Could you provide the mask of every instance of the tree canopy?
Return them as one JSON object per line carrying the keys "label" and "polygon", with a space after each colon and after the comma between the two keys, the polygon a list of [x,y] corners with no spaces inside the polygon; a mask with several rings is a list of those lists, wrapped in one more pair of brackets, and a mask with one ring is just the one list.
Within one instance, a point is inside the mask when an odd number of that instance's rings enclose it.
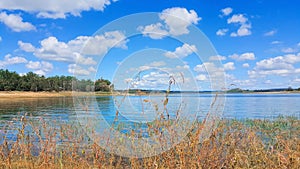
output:
{"label": "tree canopy", "polygon": [[49,77],[41,76],[32,72],[29,72],[22,76],[21,77],[18,73],[7,70],[0,69],[0,91],[32,91],[36,92],[41,91],[72,91],[72,89],[82,91],[102,91],[109,92],[111,89],[111,82],[102,78],[95,81],[95,84],[92,80],[86,79],[79,80],[72,76],[55,76]]}

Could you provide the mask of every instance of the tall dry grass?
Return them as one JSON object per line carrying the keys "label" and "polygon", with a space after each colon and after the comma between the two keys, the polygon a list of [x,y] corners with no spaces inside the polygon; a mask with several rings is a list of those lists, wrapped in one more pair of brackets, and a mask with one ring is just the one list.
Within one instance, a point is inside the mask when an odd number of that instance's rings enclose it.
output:
{"label": "tall dry grass", "polygon": [[[169,150],[159,155],[146,158],[127,158],[118,156],[105,151],[91,140],[78,128],[76,124],[60,123],[53,121],[44,121],[42,118],[37,120],[29,116],[27,117],[21,117],[8,124],[1,129],[0,150],[0,168],[104,168],[289,168],[299,168],[300,164],[300,120],[296,118],[286,117],[280,117],[274,120],[245,120],[241,121],[232,119],[226,119],[222,120],[209,138],[202,142],[198,142],[203,123],[199,122],[195,123],[192,130],[183,141]],[[10,130],[13,130],[16,137],[11,137]]]}

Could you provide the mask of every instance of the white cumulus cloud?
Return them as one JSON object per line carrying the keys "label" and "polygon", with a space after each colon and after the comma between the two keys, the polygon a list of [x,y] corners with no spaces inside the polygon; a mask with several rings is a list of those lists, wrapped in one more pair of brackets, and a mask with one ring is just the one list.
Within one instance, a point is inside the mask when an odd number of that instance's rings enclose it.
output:
{"label": "white cumulus cloud", "polygon": [[149,66],[154,67],[159,67],[164,66],[167,64],[163,61],[153,61],[155,62],[151,62],[149,65]]}
{"label": "white cumulus cloud", "polygon": [[71,64],[69,65],[68,66],[68,72],[74,75],[81,76],[87,76],[91,74],[92,73],[97,71],[94,67],[90,66],[91,67],[83,67],[79,65],[75,64]]}
{"label": "white cumulus cloud", "polygon": [[277,44],[281,44],[283,42],[279,41],[273,41],[270,43],[274,45]]}
{"label": "white cumulus cloud", "polygon": [[29,61],[26,65],[27,68],[30,69],[34,70],[34,73],[41,75],[46,75],[46,73],[51,72],[53,70],[53,66],[52,64],[48,62],[42,61],[41,62],[39,61],[33,62],[35,61]]}
{"label": "white cumulus cloud", "polygon": [[240,26],[238,30],[236,31],[238,32],[233,32],[229,35],[232,37],[245,36],[251,35],[252,34],[251,29],[252,27],[250,22],[249,22],[247,17],[246,17],[242,14],[236,14],[234,15],[230,18],[227,19],[227,23],[230,24],[238,24]]}
{"label": "white cumulus cloud", "polygon": [[251,66],[247,63],[244,63],[242,66],[245,68],[249,68]]}
{"label": "white cumulus cloud", "polygon": [[[220,67],[211,62],[204,62],[204,63],[197,65],[194,67],[194,71],[201,74],[206,73],[207,73],[207,77],[211,80],[215,82],[215,85],[213,82],[212,86],[213,84],[212,88],[216,88],[221,89],[225,87],[226,86],[223,86],[225,79],[225,75],[226,75],[224,71],[224,67]],[[201,77],[198,77],[198,81],[199,79]]]}
{"label": "white cumulus cloud", "polygon": [[153,39],[161,39],[169,34],[167,30],[166,31],[164,27],[161,23],[158,23],[154,24],[148,25],[144,27],[142,26],[138,27],[138,30],[141,31],[144,36],[148,36]]}
{"label": "white cumulus cloud", "polygon": [[297,78],[293,80],[293,82],[300,83],[300,78]]}
{"label": "white cumulus cloud", "polygon": [[259,77],[263,77],[268,75],[272,75],[287,76],[287,75],[300,73],[300,69],[295,68],[293,64],[298,63],[300,62],[300,53],[296,54],[290,54],[282,56],[278,56],[273,58],[264,59],[256,63],[256,65],[253,70],[248,71],[249,76],[253,78]]}
{"label": "white cumulus cloud", "polygon": [[184,46],[177,47],[174,52],[171,52],[169,51],[165,53],[165,56],[171,58],[183,58],[197,51],[197,49],[195,45],[190,45],[185,43],[185,44],[182,45]]}
{"label": "white cumulus cloud", "polygon": [[[162,19],[165,23],[169,29],[170,34],[173,35],[180,35],[189,33],[189,29],[188,31],[187,27],[192,24],[197,24],[200,19],[201,21],[201,19],[194,10],[189,10],[189,12],[186,8],[182,8],[177,7],[173,8],[164,9],[160,15],[160,19]],[[181,18],[180,20],[176,18]]]}
{"label": "white cumulus cloud", "polygon": [[217,55],[215,56],[208,57],[210,58],[208,59],[212,61],[216,61],[221,60],[219,61],[223,60],[226,60],[226,57],[225,56]]}
{"label": "white cumulus cloud", "polygon": [[31,0],[3,0],[5,1],[0,1],[0,11],[1,9],[10,10],[20,10],[31,13],[36,13],[38,18],[39,17],[46,18],[51,18],[55,19],[60,18],[65,18],[69,15],[76,16],[80,16],[82,11],[91,11],[89,10],[103,11],[105,7],[111,4],[111,2],[113,2],[116,0],[48,0],[50,1],[38,0],[33,1]]}
{"label": "white cumulus cloud", "polygon": [[247,22],[249,20],[242,14],[236,14],[234,15],[230,18],[227,20],[228,25],[229,24],[234,23],[238,23],[243,24]]}
{"label": "white cumulus cloud", "polygon": [[248,53],[244,53],[240,55],[236,54],[231,55],[229,56],[230,58],[238,61],[251,60],[255,60],[255,54],[251,52],[246,52]]}
{"label": "white cumulus cloud", "polygon": [[196,76],[195,79],[199,81],[204,81],[208,80],[207,76],[204,74],[200,74]]}
{"label": "white cumulus cloud", "polygon": [[37,57],[41,59],[46,60],[78,63],[84,65],[93,65],[97,64],[95,60],[91,57],[85,57],[80,54],[81,52],[86,55],[99,55],[104,54],[111,48],[115,47],[122,48],[126,49],[127,48],[124,34],[118,31],[110,31],[112,32],[107,32],[102,35],[98,35],[90,37],[88,36],[79,36],[74,39],[67,42],[63,42],[58,40],[57,38],[52,36],[47,38],[40,41],[40,47],[34,47],[32,44],[19,41],[19,48],[27,52],[31,52]]}
{"label": "white cumulus cloud", "polygon": [[252,33],[250,29],[251,29],[251,24],[242,24],[237,31],[238,32],[233,32],[229,35],[232,37],[245,36],[251,35],[251,33]]}
{"label": "white cumulus cloud", "polygon": [[225,64],[224,65],[224,69],[227,70],[235,70],[235,67],[233,62],[229,62]]}
{"label": "white cumulus cloud", "polygon": [[170,78],[168,73],[160,72],[152,71],[154,72],[150,72],[147,74],[142,75],[139,79],[133,79],[129,78],[124,80],[128,83],[130,83],[130,86],[134,88],[145,89],[166,89],[169,84],[169,82]]}
{"label": "white cumulus cloud", "polygon": [[188,10],[185,8],[175,7],[173,8],[169,8],[162,11],[159,15],[161,22],[144,26],[140,26],[139,25],[138,30],[142,32],[144,36],[148,36],[151,38],[156,39],[160,39],[164,37],[165,36],[170,35],[177,36],[190,33],[189,32],[188,27],[193,24],[198,24],[198,23],[201,19],[194,10]]}
{"label": "white cumulus cloud", "polygon": [[23,63],[27,63],[28,62],[25,58],[16,56],[17,57],[11,57],[10,53],[9,55],[8,53],[5,57],[4,55],[4,60],[0,60],[0,68],[4,68],[5,66],[17,64]]}
{"label": "white cumulus cloud", "polygon": [[296,49],[289,47],[287,48],[283,48],[281,51],[285,53],[293,53],[297,51]]}
{"label": "white cumulus cloud", "polygon": [[7,27],[9,27],[12,31],[17,32],[29,31],[36,30],[35,26],[28,22],[24,22],[22,17],[20,15],[12,14],[8,14],[5,12],[1,12],[0,15],[0,22],[4,23]]}
{"label": "white cumulus cloud", "polygon": [[34,52],[35,51],[35,47],[31,44],[29,43],[25,43],[21,41],[18,41],[18,44],[21,50],[28,52]]}
{"label": "white cumulus cloud", "polygon": [[264,32],[264,36],[272,36],[276,34],[277,32],[277,30],[272,30],[270,31],[269,31],[265,33]]}
{"label": "white cumulus cloud", "polygon": [[216,33],[216,35],[221,36],[227,35],[226,34],[228,31],[228,29],[219,29]]}
{"label": "white cumulus cloud", "polygon": [[222,13],[221,17],[222,16],[227,16],[231,14],[233,10],[232,8],[228,7],[220,10]]}

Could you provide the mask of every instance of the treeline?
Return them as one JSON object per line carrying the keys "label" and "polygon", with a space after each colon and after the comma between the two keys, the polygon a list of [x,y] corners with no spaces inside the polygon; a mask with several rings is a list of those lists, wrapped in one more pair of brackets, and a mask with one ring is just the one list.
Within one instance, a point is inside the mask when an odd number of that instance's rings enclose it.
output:
{"label": "treeline", "polygon": [[90,80],[79,80],[72,76],[57,76],[49,77],[41,76],[32,72],[29,72],[21,77],[18,73],[6,70],[0,69],[0,91],[32,91],[36,92],[41,91],[57,91],[55,92],[64,91],[72,91],[73,89],[79,91],[98,91],[109,92],[113,86],[109,80],[99,79],[94,82]]}
{"label": "treeline", "polygon": [[242,93],[257,92],[278,92],[293,91],[300,91],[300,86],[298,89],[294,89],[291,87],[287,87],[289,88],[285,88],[271,89],[265,89],[249,90],[245,90],[238,88],[231,89],[226,92],[228,93]]}

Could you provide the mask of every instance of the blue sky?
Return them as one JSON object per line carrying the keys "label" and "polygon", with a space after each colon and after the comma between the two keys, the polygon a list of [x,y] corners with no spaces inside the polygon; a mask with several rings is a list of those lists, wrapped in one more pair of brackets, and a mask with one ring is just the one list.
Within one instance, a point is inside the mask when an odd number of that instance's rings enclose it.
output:
{"label": "blue sky", "polygon": [[[41,75],[49,76],[58,75],[72,75],[96,78],[102,77],[114,81],[122,86],[129,82],[132,86],[139,85],[145,88],[153,88],[165,85],[172,66],[180,75],[184,74],[186,83],[200,85],[200,89],[210,89],[210,79],[214,79],[213,71],[223,71],[227,82],[226,88],[230,88],[230,84],[245,89],[278,88],[290,86],[294,88],[300,87],[300,14],[298,9],[300,2],[292,1],[253,0],[249,1],[225,0],[226,1],[210,0],[201,1],[197,0],[185,1],[180,0],[150,1],[142,0],[117,0],[72,0],[66,1],[54,0],[50,1],[18,0],[0,1],[0,68],[15,71],[20,74],[32,71]],[[197,57],[197,52],[204,52],[192,39],[185,42],[179,40],[185,36],[197,38],[192,30],[193,25],[200,30],[210,41],[216,50],[216,54],[205,59]],[[116,26],[107,24],[119,18],[129,15],[144,12],[155,12],[157,17],[151,18],[152,14],[141,15],[142,19],[125,23],[121,22]],[[139,36],[128,37],[131,28],[135,32],[140,32]],[[134,82],[135,76],[140,76],[145,79],[138,82]],[[222,62],[222,68],[217,67],[212,62]],[[185,22],[175,19],[171,16],[182,18]],[[88,54],[82,53],[82,49],[87,50]],[[157,58],[150,54],[157,53]],[[187,84],[186,88],[193,88]],[[106,28],[97,32],[97,29]]]}

